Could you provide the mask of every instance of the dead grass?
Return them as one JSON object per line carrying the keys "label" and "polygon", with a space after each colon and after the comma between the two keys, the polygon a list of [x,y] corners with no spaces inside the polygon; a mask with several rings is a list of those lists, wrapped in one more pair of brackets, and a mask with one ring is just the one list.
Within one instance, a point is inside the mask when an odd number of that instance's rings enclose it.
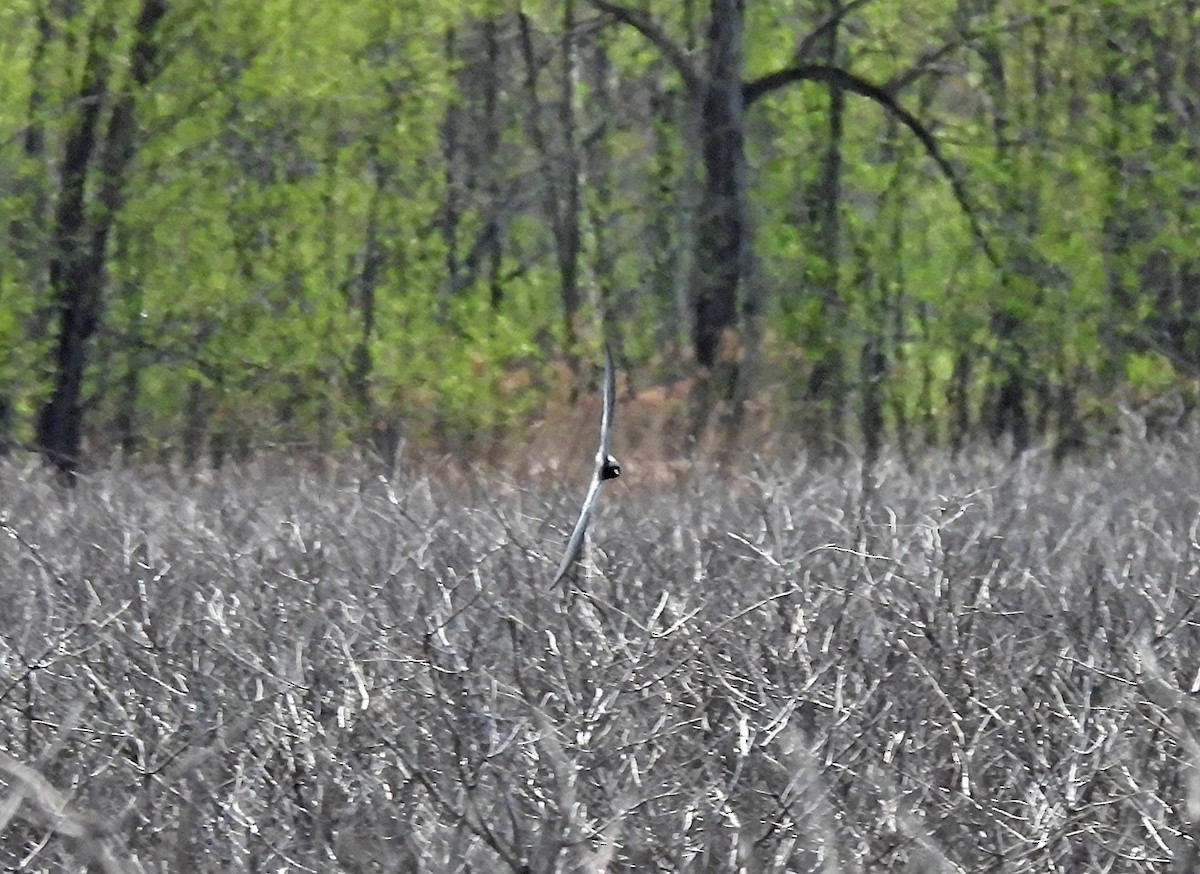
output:
{"label": "dead grass", "polygon": [[[0,472],[0,867],[5,870],[206,871],[1132,871],[1193,870],[1200,803],[1200,638],[1193,611],[1200,582],[1200,440],[1194,435],[1131,445],[1088,464],[1057,468],[1038,456],[1011,463],[986,454],[959,463],[930,457],[914,472],[887,461],[865,478],[857,465],[766,465],[734,478],[699,470],[668,489],[613,485],[596,520],[597,567],[569,596],[546,589],[583,484],[497,477],[450,489],[404,469],[389,483],[273,465],[250,466],[203,480],[101,472],[68,493],[15,462]],[[628,477],[636,477],[637,457],[621,457]]]}

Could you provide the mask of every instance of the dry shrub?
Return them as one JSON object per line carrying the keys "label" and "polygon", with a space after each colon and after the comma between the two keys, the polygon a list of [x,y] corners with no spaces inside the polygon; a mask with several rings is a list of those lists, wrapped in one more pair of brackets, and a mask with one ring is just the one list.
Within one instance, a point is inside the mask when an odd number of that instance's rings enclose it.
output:
{"label": "dry shrub", "polygon": [[0,506],[0,865],[4,870],[285,871],[1154,871],[1195,868],[1200,649],[1194,610],[1199,572],[1197,439],[1179,436],[1158,444],[1134,443],[1088,463],[1056,468],[1043,457],[927,459],[914,471],[895,463],[767,464],[734,477],[703,470],[650,490],[620,480],[604,495],[591,558],[567,593],[547,589],[581,489],[546,471],[528,482],[500,476],[448,486],[404,468],[390,481],[270,463],[188,481],[127,471],[100,472],[65,492],[32,467],[7,466]]}

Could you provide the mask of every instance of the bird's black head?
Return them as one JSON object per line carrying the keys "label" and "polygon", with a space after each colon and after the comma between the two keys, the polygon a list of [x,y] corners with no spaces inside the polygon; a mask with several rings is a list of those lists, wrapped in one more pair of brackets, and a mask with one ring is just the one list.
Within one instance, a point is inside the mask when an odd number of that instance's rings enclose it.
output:
{"label": "bird's black head", "polygon": [[620,475],[620,466],[617,460],[611,455],[606,455],[605,459],[600,468],[600,478],[602,481],[616,478]]}

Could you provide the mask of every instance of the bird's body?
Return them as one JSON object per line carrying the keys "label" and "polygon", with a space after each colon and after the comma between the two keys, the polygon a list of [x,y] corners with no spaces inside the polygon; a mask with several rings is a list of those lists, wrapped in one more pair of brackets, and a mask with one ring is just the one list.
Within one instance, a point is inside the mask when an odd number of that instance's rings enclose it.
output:
{"label": "bird's body", "polygon": [[578,518],[568,540],[565,552],[556,573],[551,586],[557,585],[563,578],[582,552],[587,526],[596,505],[603,483],[620,475],[620,464],[609,452],[614,406],[614,369],[611,353],[605,348],[605,369],[603,389],[603,404],[600,440],[596,455],[592,479]]}

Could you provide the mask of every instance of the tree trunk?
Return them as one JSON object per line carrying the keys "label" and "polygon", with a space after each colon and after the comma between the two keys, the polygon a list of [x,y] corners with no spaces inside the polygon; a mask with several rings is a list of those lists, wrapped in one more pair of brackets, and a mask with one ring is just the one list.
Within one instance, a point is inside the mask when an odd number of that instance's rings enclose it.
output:
{"label": "tree trunk", "polygon": [[54,350],[54,385],[51,398],[40,410],[36,433],[37,445],[48,459],[66,473],[74,470],[78,461],[82,414],[80,402],[87,341],[94,332],[98,315],[101,278],[92,259],[93,248],[85,213],[88,176],[97,143],[97,128],[104,102],[108,76],[109,53],[113,36],[112,28],[97,23],[89,34],[86,60],[74,118],[67,136],[59,174],[61,183],[55,212],[49,278],[59,325]]}
{"label": "tree trunk", "polygon": [[649,262],[649,284],[656,306],[658,348],[675,352],[687,346],[689,313],[686,291],[690,283],[686,255],[691,227],[688,219],[691,194],[695,191],[694,174],[687,173],[687,159],[692,150],[677,152],[674,142],[676,126],[689,124],[688,116],[678,111],[678,95],[669,91],[655,93],[651,99],[653,143],[652,175],[654,196],[649,205],[644,237],[646,244],[645,256]]}
{"label": "tree trunk", "polygon": [[[1028,407],[1030,384],[1030,358],[1025,346],[1024,322],[1014,311],[1021,303],[1012,296],[1028,294],[1026,283],[1022,282],[1019,288],[1007,283],[1002,286],[1003,297],[992,309],[990,324],[996,341],[995,366],[1000,375],[998,390],[985,400],[986,409],[985,422],[990,437],[995,441],[1007,434],[1011,437],[1013,455],[1021,453],[1031,444],[1031,431]],[[991,98],[995,159],[1004,172],[997,183],[997,196],[1004,214],[1014,221],[1034,222],[1033,208],[1022,200],[1011,143],[1009,95],[1006,84],[1004,59],[996,37],[990,37],[980,42],[979,53],[986,67],[985,86]],[[1020,258],[1018,263],[1028,268],[1028,259]]]}
{"label": "tree trunk", "polygon": [[863,344],[860,353],[860,376],[862,384],[862,403],[860,417],[863,441],[863,459],[865,468],[872,469],[882,452],[885,425],[882,386],[886,373],[886,357],[883,347],[883,337],[873,331]]}
{"label": "tree trunk", "polygon": [[[22,137],[22,150],[25,166],[13,181],[16,200],[25,202],[23,208],[13,211],[9,223],[9,232],[17,262],[25,266],[25,275],[29,290],[40,300],[47,285],[47,260],[44,253],[46,230],[50,225],[52,208],[47,181],[51,175],[46,164],[45,110],[47,82],[53,64],[47,60],[48,50],[55,37],[55,30],[49,18],[49,10],[42,5],[37,14],[38,39],[32,50],[30,62],[30,91],[26,107],[26,122]],[[40,340],[45,324],[39,319],[33,331]]]}
{"label": "tree trunk", "polygon": [[[589,207],[585,209],[592,246],[592,273],[598,293],[600,310],[603,315],[624,310],[623,304],[629,297],[621,295],[617,285],[617,259],[612,237],[612,224],[614,216],[614,193],[612,152],[607,137],[588,135],[584,141],[582,151],[582,178],[586,179],[593,194]],[[608,54],[608,40],[602,32],[594,40],[588,53],[584,79],[589,93],[593,94],[594,105],[600,119],[614,118],[617,112],[612,87],[612,70]],[[605,317],[603,335],[607,346],[620,350],[624,348],[619,321]]]}
{"label": "tree trunk", "polygon": [[553,155],[542,121],[542,107],[538,91],[538,62],[530,22],[524,14],[518,15],[521,49],[526,69],[525,83],[529,105],[529,133],[542,163],[542,188],[544,208],[553,234],[560,277],[560,295],[562,300],[565,345],[571,358],[572,369],[576,370],[575,348],[577,344],[581,298],[578,277],[580,239],[579,216],[580,199],[579,166],[574,106],[575,62],[574,1],[568,0],[563,5],[563,36],[560,44],[562,75],[558,121],[563,143],[561,155]]}
{"label": "tree trunk", "polygon": [[[463,111],[457,102],[452,102],[446,108],[441,127],[441,140],[445,195],[444,218],[441,224],[441,233],[445,248],[446,288],[455,289],[460,287],[459,227],[462,218],[465,181],[460,174],[463,149],[460,135],[463,121]],[[457,62],[456,30],[449,26],[446,33],[444,45],[445,60],[448,65]]]}
{"label": "tree trunk", "polygon": [[[842,256],[840,213],[845,104],[845,92],[838,83],[829,83],[828,141],[812,196],[817,253],[811,274],[813,290],[820,303],[819,336],[807,338],[818,354],[809,385],[809,400],[814,409],[812,434],[807,435],[819,455],[845,443],[846,362],[842,343],[846,320],[839,279]],[[832,66],[838,59],[838,29],[836,25],[830,28],[826,38],[826,62]],[[870,354],[883,355],[880,346]]]}
{"label": "tree trunk", "polygon": [[[59,323],[53,361],[54,381],[51,397],[40,410],[36,432],[37,444],[48,460],[70,477],[79,466],[83,419],[82,391],[90,341],[102,318],[108,238],[124,200],[125,178],[136,149],[135,99],[157,72],[158,45],[154,33],[166,10],[165,0],[144,0],[139,12],[130,59],[131,84],[114,103],[102,144],[97,139],[97,130],[109,85],[109,58],[116,30],[112,23],[97,24],[90,34],[77,116],[67,138],[61,170],[62,185],[56,211],[49,279]],[[97,173],[95,204],[86,203],[89,176]],[[99,145],[99,160],[92,161]]]}
{"label": "tree trunk", "polygon": [[[744,100],[742,82],[742,6],[739,0],[712,0],[708,35],[709,49],[707,76],[698,83],[700,141],[703,172],[695,246],[692,339],[695,359],[702,369],[690,399],[690,422],[686,438],[689,448],[700,441],[718,404],[733,404],[738,383],[738,309],[741,287],[748,273],[747,170],[744,142]],[[727,425],[737,417],[727,415]]]}
{"label": "tree trunk", "polygon": [[[497,19],[490,14],[484,22],[484,33],[486,64],[484,80],[484,123],[483,146],[485,153],[485,168],[484,188],[488,204],[501,203],[502,182],[500,176],[502,160],[500,147],[502,138],[500,112],[502,69]],[[486,267],[490,305],[497,309],[503,301],[504,291],[501,279],[501,269],[503,262],[503,234],[500,215],[490,218],[486,234],[495,241],[486,254]]]}
{"label": "tree trunk", "polygon": [[[698,364],[713,370],[722,351],[731,355],[734,350],[720,350],[722,339],[736,327],[739,289],[748,271],[747,172],[744,144],[744,104],[742,82],[742,8],[739,0],[712,0],[709,36],[709,74],[701,89],[701,140],[704,175],[696,253],[697,291],[694,303],[693,345]],[[724,395],[732,388],[732,374],[725,374],[729,384],[719,388]]]}
{"label": "tree trunk", "polygon": [[963,348],[956,354],[948,392],[951,419],[949,434],[949,441],[952,453],[955,457],[964,447],[971,434],[970,406],[970,387],[973,371],[971,354]]}
{"label": "tree trunk", "polygon": [[380,204],[387,195],[388,170],[383,161],[376,156],[374,160],[374,187],[371,193],[362,248],[362,260],[357,275],[351,281],[356,292],[355,301],[359,315],[359,333],[351,358],[351,368],[349,381],[350,395],[364,421],[371,422],[374,412],[370,390],[373,377],[374,363],[372,348],[375,333],[377,291],[386,258],[380,240]]}

